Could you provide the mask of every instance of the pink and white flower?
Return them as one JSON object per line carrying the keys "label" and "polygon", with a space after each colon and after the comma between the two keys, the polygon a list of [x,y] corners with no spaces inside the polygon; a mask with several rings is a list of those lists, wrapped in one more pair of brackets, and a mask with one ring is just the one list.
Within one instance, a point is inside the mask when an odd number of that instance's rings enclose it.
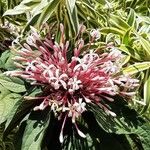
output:
{"label": "pink and white flower", "polygon": [[91,37],[96,40],[100,39],[101,34],[100,33],[98,29],[92,29],[90,32]]}
{"label": "pink and white flower", "polygon": [[[72,122],[77,130],[78,134],[85,138],[85,136],[77,127],[76,121],[86,110],[86,104],[91,103],[100,104],[101,107],[106,113],[115,117],[115,113],[108,109],[105,105],[101,103],[101,99],[104,98],[108,100],[113,101],[113,99],[109,97],[118,94],[129,97],[134,95],[136,93],[132,90],[138,86],[138,80],[122,75],[114,76],[114,74],[118,73],[122,67],[120,63],[123,56],[119,50],[113,49],[101,55],[99,55],[92,50],[88,50],[84,55],[80,54],[80,50],[83,48],[84,44],[83,38],[79,40],[77,45],[74,49],[74,55],[69,62],[67,58],[67,54],[69,47],[69,41],[65,42],[64,37],[64,29],[61,24],[61,31],[62,33],[60,43],[54,42],[51,37],[47,36],[41,40],[39,34],[34,30],[21,50],[17,51],[17,55],[15,58],[16,63],[20,63],[20,70],[6,72],[5,74],[12,76],[17,76],[25,79],[32,82],[31,84],[41,85],[50,90],[44,97],[37,97],[37,99],[41,99],[42,101],[40,105],[34,108],[35,111],[44,109],[49,106],[53,112],[59,117],[64,116],[63,120],[64,118],[60,135],[60,142],[63,142],[63,131],[66,121],[68,117],[72,118]],[[94,39],[99,39],[100,33],[96,30],[92,30],[90,34]]]}

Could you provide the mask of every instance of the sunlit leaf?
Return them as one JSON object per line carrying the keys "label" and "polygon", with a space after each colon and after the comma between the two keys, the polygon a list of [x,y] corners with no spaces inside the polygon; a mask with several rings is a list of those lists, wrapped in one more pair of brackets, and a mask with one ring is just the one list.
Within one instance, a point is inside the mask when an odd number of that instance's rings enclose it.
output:
{"label": "sunlit leaf", "polygon": [[23,0],[21,3],[12,9],[7,10],[4,14],[3,16],[12,15],[18,15],[29,12],[31,10],[32,10],[33,7],[37,6],[40,2],[40,0]]}
{"label": "sunlit leaf", "polygon": [[7,10],[4,14],[3,16],[12,15],[17,15],[22,14],[30,10],[31,9],[27,6],[23,5],[19,5],[17,6],[13,9]]}
{"label": "sunlit leaf", "polygon": [[0,84],[2,85],[7,89],[13,92],[19,93],[27,91],[26,90],[25,85],[24,86],[24,81],[20,79],[15,77],[16,78],[11,77],[7,77],[7,76],[1,74],[0,77]]}
{"label": "sunlit leaf", "polygon": [[75,5],[75,1],[66,0],[66,3],[69,17],[70,21],[68,22],[71,22],[71,25],[73,29],[75,34],[79,33],[78,32],[79,25],[77,13],[77,9]]}
{"label": "sunlit leaf", "polygon": [[123,36],[122,41],[123,44],[128,45],[129,45],[131,39],[130,38],[130,34],[131,28],[129,28]]}
{"label": "sunlit leaf", "polygon": [[41,146],[43,137],[45,133],[49,123],[50,117],[49,111],[45,111],[41,112],[32,112],[29,117],[26,123],[27,123],[26,127],[24,132],[23,139],[21,147],[22,150],[31,150],[35,149],[37,150],[41,150]]}
{"label": "sunlit leaf", "polygon": [[126,107],[119,110],[111,110],[114,111],[123,111],[122,115],[118,114],[115,114],[118,116],[114,117],[110,116],[103,110],[98,106],[91,104],[93,105],[89,105],[89,110],[94,114],[95,118],[97,121],[100,127],[104,130],[109,133],[124,134],[132,134],[136,128],[137,124],[138,124],[138,120],[134,120],[138,117],[136,114],[134,110],[130,110],[130,109]]}
{"label": "sunlit leaf", "polygon": [[127,22],[130,26],[134,27],[136,19],[135,11],[132,9],[131,8],[128,16],[127,21]]}
{"label": "sunlit leaf", "polygon": [[143,38],[144,37],[139,36],[139,41],[144,49],[146,51],[148,56],[150,57],[150,42],[149,42]]}
{"label": "sunlit leaf", "polygon": [[144,96],[143,102],[145,105],[141,111],[142,114],[146,112],[147,111],[149,111],[150,103],[150,91],[149,93],[150,85],[150,70],[149,68],[146,72],[144,82],[144,89],[143,93],[144,91],[143,96],[144,94],[143,98]]}
{"label": "sunlit leaf", "polygon": [[[35,106],[36,102],[36,100],[32,99],[34,100],[26,100],[22,97],[19,101],[17,101],[13,107],[13,109],[12,113],[9,114],[5,127],[6,128],[5,132],[6,136],[12,129],[16,127],[16,124],[17,126],[27,114],[32,110],[33,106]],[[32,89],[32,88],[27,92],[27,96],[29,96],[33,97],[41,93],[41,90],[37,88],[38,89]]]}
{"label": "sunlit leaf", "polygon": [[146,70],[150,68],[150,62],[144,62],[140,63],[136,63],[127,67],[123,69],[123,73],[125,74],[129,74],[127,75],[131,74],[129,75],[133,74]]}
{"label": "sunlit leaf", "polygon": [[119,29],[114,27],[104,27],[100,30],[102,34],[115,33],[113,34],[123,35],[124,33],[125,32]]}
{"label": "sunlit leaf", "polygon": [[144,149],[145,150],[149,150],[150,144],[149,136],[150,132],[150,124],[149,123],[145,123],[145,124],[138,128],[135,132],[139,137],[139,138],[141,141],[142,145]]}
{"label": "sunlit leaf", "polygon": [[20,101],[21,96],[19,94],[11,93],[7,94],[9,95],[4,96],[4,93],[1,93],[1,97],[3,94],[3,98],[1,98],[0,103],[0,124],[5,121],[7,120],[9,114],[12,113],[14,105],[16,104],[19,99]]}
{"label": "sunlit leaf", "polygon": [[41,14],[38,20],[38,26],[39,28],[41,24],[46,22],[51,16],[53,12],[54,12],[57,7],[57,5],[62,1],[60,0],[54,0],[50,2],[49,3],[46,8],[45,7]]}
{"label": "sunlit leaf", "polygon": [[113,26],[118,28],[124,31],[128,30],[129,26],[121,17],[115,15],[111,15],[110,18],[110,22],[112,25]]}

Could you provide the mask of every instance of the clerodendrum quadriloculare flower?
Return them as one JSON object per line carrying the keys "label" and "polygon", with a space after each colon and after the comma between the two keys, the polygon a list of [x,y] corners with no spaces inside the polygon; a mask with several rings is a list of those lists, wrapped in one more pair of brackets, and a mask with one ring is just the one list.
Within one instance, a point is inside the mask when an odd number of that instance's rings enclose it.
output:
{"label": "clerodendrum quadriloculare flower", "polygon": [[[46,107],[50,107],[53,112],[60,118],[63,116],[63,122],[61,131],[59,139],[63,143],[63,131],[65,124],[67,118],[70,117],[77,131],[80,136],[85,137],[85,136],[78,128],[76,122],[77,118],[81,116],[84,111],[87,111],[86,106],[89,103],[93,103],[98,105],[109,115],[115,116],[116,114],[110,110],[108,108],[103,102],[102,104],[102,99],[106,100],[113,101],[112,96],[118,94],[129,97],[135,95],[134,88],[138,86],[138,79],[132,79],[131,77],[122,75],[115,76],[113,75],[121,71],[121,62],[123,55],[118,49],[114,47],[108,48],[109,51],[105,52],[102,54],[98,54],[93,50],[87,49],[87,51],[82,54],[80,52],[84,45],[84,42],[82,38],[78,40],[74,49],[73,52],[74,53],[70,61],[68,61],[67,56],[67,52],[69,48],[69,42],[65,40],[64,32],[64,28],[62,24],[60,25],[61,37],[60,42],[53,41],[50,35],[45,36],[42,40],[40,36],[34,29],[20,50],[16,51],[17,55],[15,58],[15,65],[21,69],[4,73],[11,76],[17,76],[32,82],[30,84],[40,85],[45,87],[48,87],[49,91],[46,96],[40,97],[35,97],[35,99],[41,99],[41,105],[34,107],[34,111],[40,110],[44,110]],[[91,38],[94,41],[93,39],[97,40],[100,36],[99,31],[94,29],[90,32]]]}

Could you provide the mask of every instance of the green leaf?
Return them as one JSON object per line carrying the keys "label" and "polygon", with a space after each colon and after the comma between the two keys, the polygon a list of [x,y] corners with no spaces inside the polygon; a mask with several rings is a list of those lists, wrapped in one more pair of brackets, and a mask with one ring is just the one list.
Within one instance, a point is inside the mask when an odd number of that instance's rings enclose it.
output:
{"label": "green leaf", "polygon": [[75,9],[75,4],[76,0],[66,0],[67,3],[69,7],[71,13],[73,13],[74,7]]}
{"label": "green leaf", "polygon": [[20,4],[16,6],[12,9],[7,10],[4,14],[3,16],[12,15],[18,15],[29,12],[29,11],[40,3],[40,0],[23,0]]}
{"label": "green leaf", "polygon": [[120,17],[115,15],[110,15],[110,21],[111,25],[120,29],[121,30],[125,31],[129,29],[129,25]]}
{"label": "green leaf", "polygon": [[50,118],[50,112],[45,110],[46,111],[32,112],[26,122],[27,123],[24,133],[22,141],[21,149],[24,150],[31,150],[35,149],[36,150],[41,150],[41,146],[43,137],[48,126]]}
{"label": "green leaf", "polygon": [[16,68],[14,64],[12,58],[15,56],[9,51],[11,50],[5,50],[7,51],[3,52],[0,58],[0,68],[2,68],[6,70],[12,70]]}
{"label": "green leaf", "polygon": [[[5,127],[6,128],[5,131],[5,135],[6,135],[21,122],[24,118],[31,110],[36,104],[37,102],[38,101],[34,99],[32,100],[24,100],[23,98],[21,99],[14,105],[12,113],[9,114]],[[27,91],[26,95],[28,96],[35,97],[37,95],[41,94],[41,89],[36,88],[36,89],[31,88]]]}
{"label": "green leaf", "polygon": [[27,23],[25,27],[24,26],[23,34],[25,34],[25,32],[30,30],[30,26],[34,26],[37,22],[38,18],[39,20],[40,14],[41,13],[37,14],[30,19]]}
{"label": "green leaf", "polygon": [[139,36],[139,40],[138,40],[142,46],[143,48],[146,52],[150,59],[150,42],[144,39],[143,37]]}
{"label": "green leaf", "polygon": [[62,1],[60,0],[54,0],[50,2],[49,3],[46,8],[45,7],[41,14],[39,18],[37,24],[38,22],[38,27],[40,27],[40,25],[46,22],[51,16],[56,9],[58,4]]}
{"label": "green leaf", "polygon": [[23,34],[25,34],[25,32],[30,30],[30,26],[35,26],[37,22],[37,21],[39,18],[44,8],[47,6],[48,2],[49,1],[41,0],[39,4],[35,7],[32,9],[31,14],[33,14],[31,18],[29,19],[28,20],[28,21],[25,26],[23,30]]}
{"label": "green leaf", "polygon": [[29,11],[30,9],[31,8],[22,4],[21,4],[17,6],[13,9],[10,9],[6,11],[3,15],[3,16],[12,15],[19,15]]}
{"label": "green leaf", "polygon": [[123,73],[126,74],[130,75],[129,74],[131,75],[142,71],[146,70],[150,68],[150,62],[144,62],[140,63],[136,63],[127,67],[123,69]]}
{"label": "green leaf", "polygon": [[127,19],[127,23],[132,27],[134,27],[136,19],[135,11],[131,8],[130,7],[130,11]]}
{"label": "green leaf", "polygon": [[9,58],[7,60],[4,65],[4,69],[10,71],[16,69],[16,67],[12,58],[15,56],[12,54],[10,54]]}
{"label": "green leaf", "polygon": [[122,66],[128,63],[131,57],[128,55],[124,57],[121,63],[122,63]]}
{"label": "green leaf", "polygon": [[129,45],[130,41],[130,36],[131,28],[129,28],[123,36],[122,41],[123,44],[128,45]]}
{"label": "green leaf", "polygon": [[37,3],[40,3],[42,1],[40,0],[24,0],[20,3],[26,5],[27,6],[31,6]]}
{"label": "green leaf", "polygon": [[75,34],[79,33],[78,32],[79,25],[77,13],[77,9],[75,5],[75,0],[74,2],[69,0],[66,0],[66,4],[69,16],[70,22],[74,31]]}
{"label": "green leaf", "polygon": [[149,68],[146,72],[144,82],[144,89],[143,93],[144,91],[143,96],[143,102],[145,105],[141,111],[141,114],[146,113],[144,112],[148,111],[148,109],[150,106],[150,91],[149,93],[150,85],[150,70]]}
{"label": "green leaf", "polygon": [[26,101],[22,99],[21,99],[14,105],[13,110],[11,114],[9,114],[6,124],[5,128],[4,137],[6,137],[9,133],[9,132],[15,128],[23,119],[30,111],[33,106],[33,105],[35,101]]}
{"label": "green leaf", "polygon": [[133,58],[139,61],[143,60],[142,59],[141,55],[136,51],[138,50],[133,49],[131,46],[127,45],[121,44],[119,48],[119,49],[127,54]]}
{"label": "green leaf", "polygon": [[[0,124],[5,121],[7,120],[9,114],[12,113],[14,105],[18,102],[19,99],[20,101],[21,96],[19,94],[11,93],[7,95],[0,99]],[[3,94],[2,92],[1,95]]]}
{"label": "green leaf", "polygon": [[37,6],[33,7],[32,11],[31,12],[33,15],[33,17],[38,14],[42,12],[43,8],[45,8],[48,4],[49,2],[46,0],[41,0],[38,2],[40,2]]}
{"label": "green leaf", "polygon": [[143,146],[142,148],[141,143],[139,140],[139,137],[138,136],[134,134],[135,135],[126,135],[127,141],[129,145],[130,143],[131,150],[138,150],[142,149],[143,150]]}
{"label": "green leaf", "polygon": [[[9,91],[1,85],[0,86],[0,125],[4,120],[5,122],[5,118],[4,118],[6,113],[8,113],[3,111],[5,111],[5,107],[7,106],[6,102],[4,102],[4,98],[11,93],[9,92],[11,91]],[[3,116],[3,114],[4,114],[4,115]]]}
{"label": "green leaf", "polygon": [[[86,134],[87,138],[84,140],[87,140],[89,144],[88,143],[88,148],[92,148],[90,150],[108,150],[112,149],[117,150],[132,150],[130,145],[125,135],[122,134],[120,135],[112,133],[108,133],[103,130],[97,123],[93,114],[89,113],[87,114],[85,114],[84,118],[88,126],[88,134]],[[90,139],[89,137],[90,134]]]}
{"label": "green leaf", "polygon": [[[123,134],[132,134],[136,128],[138,124],[138,116],[137,116],[135,111],[134,110],[130,110],[127,106],[123,106],[125,107],[119,105],[117,106],[115,102],[113,102],[114,108],[115,109],[111,110],[115,112],[117,116],[115,117],[110,116],[103,110],[97,105],[93,104],[89,104],[88,106],[88,110],[89,110],[93,113],[96,120],[100,127],[108,133]],[[119,101],[119,99],[115,99],[118,101],[117,104]]]}
{"label": "green leaf", "polygon": [[145,123],[145,124],[139,127],[138,130],[135,131],[135,135],[136,133],[139,137],[141,141],[142,145],[144,149],[145,150],[149,150],[150,146],[150,137],[149,139],[150,131],[150,124],[149,123]]}
{"label": "green leaf", "polygon": [[112,33],[117,34],[122,36],[125,32],[117,28],[113,27],[104,27],[100,29],[100,31],[102,34],[106,34],[107,36],[108,33]]}
{"label": "green leaf", "polygon": [[2,85],[9,90],[13,92],[18,93],[25,92],[26,90],[24,83],[24,81],[18,78],[14,77],[8,77],[1,74],[0,77],[0,84]]}
{"label": "green leaf", "polygon": [[7,51],[3,52],[0,58],[0,68],[5,68],[5,64],[10,55],[10,51],[6,50]]}

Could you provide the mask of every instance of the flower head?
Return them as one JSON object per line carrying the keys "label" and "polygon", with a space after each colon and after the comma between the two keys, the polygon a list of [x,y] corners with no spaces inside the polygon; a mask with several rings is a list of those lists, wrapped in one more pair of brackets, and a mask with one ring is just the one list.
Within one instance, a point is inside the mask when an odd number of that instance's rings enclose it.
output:
{"label": "flower head", "polygon": [[[65,116],[64,119],[60,136],[60,141],[63,142],[63,129],[67,118],[70,117],[72,118],[72,122],[75,126],[79,134],[83,137],[86,136],[77,128],[76,120],[80,117],[82,113],[86,111],[86,105],[89,103],[93,103],[97,104],[100,103],[105,112],[110,115],[115,116],[115,113],[109,110],[105,105],[101,103],[101,97],[111,101],[113,100],[108,96],[113,96],[117,94],[128,97],[133,95],[133,87],[138,86],[138,80],[132,79],[126,76],[114,76],[114,74],[118,73],[121,68],[120,61],[123,56],[119,50],[113,49],[101,55],[99,55],[92,50],[88,51],[84,55],[80,54],[80,51],[84,45],[83,39],[78,40],[77,45],[74,49],[74,55],[69,62],[67,58],[67,52],[69,48],[69,41],[65,42],[64,37],[64,29],[61,24],[61,29],[62,35],[61,39],[59,43],[53,41],[51,37],[47,36],[43,39],[41,39],[39,34],[34,30],[31,36],[27,39],[27,43],[23,45],[22,49],[18,51],[15,60],[21,67],[19,71],[10,71],[5,74],[12,76],[17,76],[25,79],[31,82],[31,84],[41,85],[49,89],[49,91],[46,96],[40,98],[42,101],[40,105],[35,107],[34,110],[42,110],[48,107],[58,116]],[[91,31],[91,36],[98,40],[100,35],[97,30]]]}

